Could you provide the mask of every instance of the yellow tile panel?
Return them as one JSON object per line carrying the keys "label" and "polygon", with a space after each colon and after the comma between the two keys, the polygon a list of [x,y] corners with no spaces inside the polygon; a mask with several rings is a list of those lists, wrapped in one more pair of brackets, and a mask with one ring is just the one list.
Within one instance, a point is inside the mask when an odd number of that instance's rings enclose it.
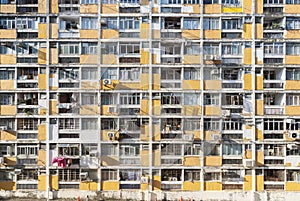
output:
{"label": "yellow tile panel", "polygon": [[256,30],[255,34],[255,38],[258,39],[262,39],[263,37],[263,25],[261,24],[255,24],[255,30]]}
{"label": "yellow tile panel", "polygon": [[203,35],[205,39],[221,39],[221,30],[203,30]]}
{"label": "yellow tile panel", "polygon": [[8,115],[6,116],[12,115],[16,115],[17,109],[15,105],[1,105],[0,108],[0,114],[4,116]]}
{"label": "yellow tile panel", "polygon": [[117,55],[114,55],[108,54],[106,55],[101,55],[101,63],[104,64],[117,64],[118,60],[117,59]]}
{"label": "yellow tile panel", "polygon": [[46,157],[47,151],[45,150],[38,150],[38,165],[41,166],[46,166]]}
{"label": "yellow tile panel", "polygon": [[161,188],[161,177],[159,175],[155,175],[154,177],[153,175],[153,186],[154,190],[160,190]]}
{"label": "yellow tile panel", "polygon": [[12,157],[4,157],[4,163],[8,166],[15,166],[16,164],[16,157],[14,156]]}
{"label": "yellow tile panel", "polygon": [[102,4],[101,11],[102,14],[118,14],[119,11],[118,6],[117,4]]}
{"label": "yellow tile panel", "polygon": [[97,182],[89,181],[81,181],[80,184],[80,188],[78,189],[82,190],[97,191],[98,189],[98,184]]}
{"label": "yellow tile panel", "polygon": [[38,64],[46,64],[46,53],[47,49],[45,48],[39,48],[38,51]]}
{"label": "yellow tile panel", "polygon": [[0,29],[0,39],[15,39],[16,37],[16,30],[14,29]]}
{"label": "yellow tile panel", "polygon": [[50,100],[49,109],[50,116],[51,115],[57,115],[58,114],[58,110],[57,106],[58,102],[55,100]]}
{"label": "yellow tile panel", "polygon": [[204,89],[207,90],[221,90],[222,88],[222,84],[221,80],[205,80],[204,83]]}
{"label": "yellow tile panel", "polygon": [[252,190],[252,184],[253,180],[252,182],[252,176],[250,175],[245,175],[244,178],[244,189],[245,191],[249,191]]}
{"label": "yellow tile panel", "polygon": [[286,105],[285,110],[286,115],[295,116],[296,116],[300,115],[300,106],[287,106]]}
{"label": "yellow tile panel", "polygon": [[222,156],[206,156],[204,159],[205,166],[222,166]]}
{"label": "yellow tile panel", "polygon": [[41,142],[42,141],[46,140],[46,132],[47,134],[46,129],[46,124],[42,124],[38,125],[38,138]]}
{"label": "yellow tile panel", "polygon": [[255,111],[256,115],[263,115],[264,113],[264,105],[263,100],[256,100],[255,103],[256,104]]}
{"label": "yellow tile panel", "polygon": [[80,38],[96,39],[98,38],[98,30],[80,30]]}
{"label": "yellow tile panel", "polygon": [[16,55],[14,54],[0,54],[0,64],[16,64]]}
{"label": "yellow tile panel", "polygon": [[148,90],[149,88],[149,74],[141,74],[140,87],[141,90]]}
{"label": "yellow tile panel", "polygon": [[284,6],[284,10],[285,14],[300,14],[300,5],[298,4],[285,4]]}
{"label": "yellow tile panel", "polygon": [[50,51],[50,59],[49,63],[52,64],[58,64],[58,49],[56,48],[51,48]]}
{"label": "yellow tile panel", "polygon": [[40,23],[38,25],[38,38],[41,39],[45,39],[47,36],[47,28],[46,30],[47,24],[43,23],[44,24]]}
{"label": "yellow tile panel", "polygon": [[204,106],[204,115],[214,116],[218,116],[221,115],[221,108],[218,106]]}
{"label": "yellow tile panel", "polygon": [[152,76],[153,82],[153,87],[152,85],[153,89],[154,90],[160,90],[160,85],[161,79],[160,78],[160,74],[153,74],[153,78]]}
{"label": "yellow tile panel", "polygon": [[149,150],[141,150],[141,166],[149,166]]}
{"label": "yellow tile panel", "polygon": [[97,64],[98,62],[98,56],[93,54],[89,55],[80,55],[80,64]]}
{"label": "yellow tile panel", "polygon": [[80,115],[94,115],[98,114],[98,105],[81,105],[80,108]]}
{"label": "yellow tile panel", "polygon": [[145,51],[143,48],[141,51],[141,56],[140,63],[143,64],[149,64],[150,59],[150,55],[149,51]]}
{"label": "yellow tile panel", "polygon": [[300,64],[300,59],[299,55],[286,55],[285,58],[285,64]]}
{"label": "yellow tile panel", "polygon": [[263,90],[263,76],[261,75],[256,75],[256,90]]}
{"label": "yellow tile panel", "polygon": [[222,7],[222,12],[225,13],[242,13],[243,12],[243,8],[241,7]]}
{"label": "yellow tile panel", "polygon": [[0,190],[3,191],[9,191],[16,190],[16,183],[12,181],[0,181]]}
{"label": "yellow tile panel", "polygon": [[186,166],[200,166],[200,160],[199,156],[185,156],[183,160],[183,165]]}
{"label": "yellow tile panel", "polygon": [[58,24],[56,23],[51,23],[50,26],[49,30],[50,28],[50,36],[48,36],[52,39],[58,38]]}
{"label": "yellow tile panel", "polygon": [[244,90],[252,90],[252,74],[245,74],[244,77]]}
{"label": "yellow tile panel", "polygon": [[119,182],[117,181],[103,181],[102,183],[101,181],[102,190],[105,191],[114,191],[119,190]]}
{"label": "yellow tile panel", "polygon": [[101,164],[104,166],[119,166],[119,161],[118,157],[102,156],[101,159]]}
{"label": "yellow tile panel", "polygon": [[257,176],[256,177],[256,191],[263,191],[264,189],[264,176],[263,175],[259,175]]}
{"label": "yellow tile panel", "polygon": [[161,136],[160,125],[159,124],[155,124],[154,126],[153,124],[153,140],[156,141],[160,141],[161,140]]}
{"label": "yellow tile panel", "polygon": [[50,6],[51,4],[50,11],[50,12],[54,14],[58,13],[58,0],[50,0]]}
{"label": "yellow tile panel", "polygon": [[209,182],[204,182],[204,189],[207,191],[222,191],[222,182],[211,182],[207,181]]}
{"label": "yellow tile panel", "polygon": [[256,166],[264,166],[264,151],[262,150],[258,150],[260,151],[256,151]]}
{"label": "yellow tile panel", "polygon": [[149,100],[147,99],[142,99],[141,102],[141,107],[140,114],[143,115],[149,115]]}
{"label": "yellow tile panel", "polygon": [[185,64],[200,64],[200,57],[201,59],[200,55],[184,55],[183,62]]}
{"label": "yellow tile panel", "polygon": [[256,4],[255,10],[256,8],[256,14],[263,14],[263,0],[255,0],[255,6]]}
{"label": "yellow tile panel", "polygon": [[96,4],[81,4],[80,7],[80,13],[83,14],[97,14],[98,12],[98,5]]}
{"label": "yellow tile panel", "polygon": [[200,39],[200,30],[182,30],[182,37],[186,39]]}
{"label": "yellow tile panel", "polygon": [[243,3],[243,9],[245,14],[251,14],[252,12],[252,8],[251,10],[252,6],[252,0],[244,0]]}
{"label": "yellow tile panel", "polygon": [[5,14],[12,13],[16,13],[16,4],[10,4],[12,5],[8,4],[2,4],[0,7],[0,13]]}
{"label": "yellow tile panel", "polygon": [[140,38],[143,39],[148,39],[149,37],[150,24],[148,23],[142,23],[140,26]]}
{"label": "yellow tile panel", "polygon": [[197,181],[184,181],[183,184],[183,188],[182,186],[183,191],[200,191],[201,189],[201,182]]}
{"label": "yellow tile panel", "polygon": [[0,140],[7,141],[15,141],[16,139],[16,132],[14,131],[0,131]]}
{"label": "yellow tile panel", "polygon": [[243,38],[246,39],[251,39],[252,37],[252,24],[244,24],[243,27]]}
{"label": "yellow tile panel", "polygon": [[47,82],[46,78],[46,74],[39,74],[38,77],[38,85],[40,90],[46,90],[47,85],[46,87],[46,80]]}
{"label": "yellow tile panel", "polygon": [[161,100],[152,100],[152,105],[153,115],[160,115],[161,111],[160,112],[161,108]]}
{"label": "yellow tile panel", "polygon": [[98,82],[96,81],[81,81],[81,89],[92,90],[94,90],[98,89]]}
{"label": "yellow tile panel", "polygon": [[153,156],[152,161],[153,166],[160,166],[161,164],[161,155],[159,150],[154,150],[152,156]]}
{"label": "yellow tile panel", "polygon": [[196,116],[201,115],[201,106],[184,106],[183,105],[182,110],[183,115],[188,116]]}
{"label": "yellow tile panel", "polygon": [[39,0],[38,3],[38,13],[41,14],[46,14],[47,1],[45,0]]}
{"label": "yellow tile panel", "polygon": [[221,12],[221,5],[219,4],[205,4],[204,7],[204,13],[207,14],[220,14]]}
{"label": "yellow tile panel", "polygon": [[286,33],[285,38],[288,39],[299,39],[300,37],[300,30],[287,30]]}

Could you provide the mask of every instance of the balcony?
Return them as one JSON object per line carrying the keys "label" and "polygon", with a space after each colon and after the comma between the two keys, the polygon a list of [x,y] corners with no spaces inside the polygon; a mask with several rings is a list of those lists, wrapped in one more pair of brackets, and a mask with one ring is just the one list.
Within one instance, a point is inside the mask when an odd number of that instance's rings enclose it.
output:
{"label": "balcony", "polygon": [[79,38],[80,34],[79,29],[79,18],[75,17],[62,17],[61,16],[60,21],[59,38]]}
{"label": "balcony", "polygon": [[69,15],[79,14],[80,8],[79,0],[60,0],[59,3],[59,13]]}
{"label": "balcony", "polygon": [[60,115],[61,114],[79,114],[79,105],[77,99],[78,101],[78,94],[68,93],[60,93],[59,96],[59,101],[58,106]]}
{"label": "balcony", "polygon": [[264,108],[264,113],[267,115],[283,115],[284,113],[284,107],[282,106],[271,106],[265,105]]}

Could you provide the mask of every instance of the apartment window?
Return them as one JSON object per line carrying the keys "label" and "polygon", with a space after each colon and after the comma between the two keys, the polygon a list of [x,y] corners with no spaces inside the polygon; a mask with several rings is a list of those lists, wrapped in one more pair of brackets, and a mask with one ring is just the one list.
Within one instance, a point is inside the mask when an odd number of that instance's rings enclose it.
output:
{"label": "apartment window", "polygon": [[161,4],[181,4],[181,0],[161,0]]}
{"label": "apartment window", "polygon": [[300,55],[300,43],[287,43],[286,48],[286,54],[289,55],[298,55],[296,56]]}
{"label": "apartment window", "polygon": [[204,97],[204,105],[219,105],[219,94],[205,94]]}
{"label": "apartment window", "polygon": [[[15,101],[15,95],[13,94],[0,94],[0,105],[14,105]],[[0,77],[1,75],[1,70],[0,72]]]}
{"label": "apartment window", "polygon": [[190,93],[185,93],[184,96],[184,105],[200,105],[200,95],[198,94],[192,93],[194,94]]}
{"label": "apartment window", "polygon": [[225,155],[242,155],[242,145],[240,144],[222,144],[222,154]]}
{"label": "apartment window", "polygon": [[82,68],[82,72],[81,79],[84,80],[97,80],[98,78],[97,73],[98,75],[98,71],[97,68]]}
{"label": "apartment window", "polygon": [[279,43],[266,43],[264,46],[264,53],[267,54],[273,54],[271,55],[278,54],[283,54],[283,44]]}
{"label": "apartment window", "polygon": [[14,80],[15,78],[15,69],[13,68],[0,68],[0,80]]}
{"label": "apartment window", "polygon": [[187,181],[199,181],[200,179],[200,170],[185,170],[184,173],[184,180]]}
{"label": "apartment window", "polygon": [[116,68],[103,68],[102,71],[102,79],[108,79],[117,80],[118,69]]}
{"label": "apartment window", "polygon": [[139,170],[135,170],[132,169],[128,170],[120,170],[120,181],[139,181],[141,177],[141,171]]}
{"label": "apartment window", "polygon": [[30,119],[18,119],[17,124],[18,122],[18,128],[16,129],[21,130],[37,130],[38,128],[38,119],[34,119],[32,118]]}
{"label": "apartment window", "polygon": [[219,4],[219,0],[203,0],[203,4]]}
{"label": "apartment window", "polygon": [[181,76],[181,69],[176,69],[172,68],[174,69],[166,68],[162,68],[161,71],[161,79],[164,80],[180,80]]}
{"label": "apartment window", "polygon": [[38,51],[38,47],[37,43],[21,43],[17,45],[17,50],[18,54],[29,55],[29,54],[36,55],[37,55]]}
{"label": "apartment window", "polygon": [[18,18],[16,21],[16,28],[19,29],[38,29],[38,22],[36,18]]}
{"label": "apartment window", "polygon": [[78,79],[79,75],[79,69],[77,68],[63,68],[59,70],[59,79],[61,80],[70,79],[74,80]]}
{"label": "apartment window", "polygon": [[118,156],[118,150],[119,150],[117,145],[111,144],[102,144],[101,147],[101,152],[103,156]]}
{"label": "apartment window", "polygon": [[200,69],[194,68],[184,68],[184,79],[187,80],[199,80],[200,78]]}
{"label": "apartment window", "polygon": [[164,156],[181,156],[182,154],[182,144],[162,144],[161,147],[161,155]]}
{"label": "apartment window", "polygon": [[95,119],[89,118],[87,119],[82,119],[82,130],[97,130],[98,128],[98,119]]}
{"label": "apartment window", "polygon": [[300,0],[286,0],[286,4],[300,4]]}
{"label": "apartment window", "polygon": [[64,181],[68,182],[73,181],[79,181],[80,179],[79,169],[62,169],[58,170],[59,172],[59,181]]}
{"label": "apartment window", "polygon": [[296,30],[300,29],[300,19],[299,17],[297,18],[286,18],[286,29],[289,30]]}
{"label": "apartment window", "polygon": [[103,93],[101,97],[101,104],[104,105],[115,105],[117,102],[116,94],[112,94],[108,93],[107,94]]}
{"label": "apartment window", "polygon": [[220,130],[220,120],[218,119],[204,119],[204,130]]}
{"label": "apartment window", "polygon": [[204,176],[204,180],[207,181],[220,181],[220,173],[218,172],[206,172]]}
{"label": "apartment window", "polygon": [[190,55],[199,55],[200,53],[200,44],[196,43],[192,43],[194,44],[189,44],[185,45],[184,50],[185,54]]}
{"label": "apartment window", "polygon": [[101,54],[110,54],[114,55],[118,53],[118,47],[117,43],[102,43],[101,46]]}
{"label": "apartment window", "polygon": [[102,119],[101,124],[101,129],[104,130],[115,130],[119,127],[118,126],[117,120],[111,119]]}
{"label": "apartment window", "polygon": [[139,156],[140,152],[140,146],[139,144],[135,145],[131,144],[133,145],[120,145],[120,156]]}
{"label": "apartment window", "polygon": [[229,30],[237,29],[241,29],[242,27],[242,19],[222,19],[222,29]]}
{"label": "apartment window", "polygon": [[137,17],[121,17],[120,20],[120,28],[121,30],[130,29],[137,29],[141,28],[139,26],[139,18]]}
{"label": "apartment window", "polygon": [[138,93],[135,93],[131,94],[120,94],[120,104],[123,105],[139,105],[140,103],[140,94]]}
{"label": "apartment window", "polygon": [[184,124],[184,130],[190,130],[195,131],[200,129],[200,119],[185,119]]}
{"label": "apartment window", "polygon": [[237,43],[233,43],[231,44],[223,44],[222,47],[222,54],[225,55],[241,55],[242,53],[242,45]]}
{"label": "apartment window", "polygon": [[95,105],[97,101],[97,94],[91,93],[85,93],[87,94],[82,94],[81,97],[81,101],[82,105]]}
{"label": "apartment window", "polygon": [[300,181],[300,171],[298,170],[287,170],[287,181],[294,181],[299,183]]}
{"label": "apartment window", "polygon": [[98,149],[98,145],[96,144],[82,144],[81,149],[81,155],[84,156],[97,157],[98,150],[96,149]]}
{"label": "apartment window", "polygon": [[192,30],[199,29],[200,27],[200,20],[197,18],[185,18],[183,22],[183,29]]}
{"label": "apartment window", "polygon": [[235,6],[241,6],[241,4],[240,0],[222,0],[222,5],[228,6],[232,7],[231,6],[237,7]]}
{"label": "apartment window", "polygon": [[17,155],[24,155],[28,156],[29,155],[33,156],[37,156],[37,146],[18,146],[17,149]]}
{"label": "apartment window", "polygon": [[69,55],[79,54],[79,44],[72,43],[69,43],[65,44],[61,44],[60,49],[60,54]]}
{"label": "apartment window", "polygon": [[82,49],[81,54],[97,54],[98,50],[97,52],[97,43],[82,43]]}
{"label": "apartment window", "polygon": [[97,29],[97,18],[89,18],[85,17],[81,19],[81,29],[86,29],[84,30],[93,29]]}
{"label": "apartment window", "polygon": [[204,54],[207,55],[219,55],[219,44],[211,43],[205,43],[203,48],[204,50]]}
{"label": "apartment window", "polygon": [[162,48],[162,54],[165,55],[177,55],[181,53],[181,44],[178,44],[175,43],[171,44],[162,44],[161,50]]}
{"label": "apartment window", "polygon": [[81,4],[97,4],[98,2],[98,0],[81,0]]}
{"label": "apartment window", "polygon": [[242,130],[243,122],[239,119],[224,119],[223,122],[223,130]]}
{"label": "apartment window", "polygon": [[286,74],[286,80],[300,80],[300,69],[287,69]]}
{"label": "apartment window", "polygon": [[205,142],[204,148],[204,152],[205,156],[219,156],[220,154],[220,144],[206,143]]}
{"label": "apartment window", "polygon": [[203,23],[203,29],[206,30],[216,30],[220,29],[219,26],[220,28],[219,24],[220,20],[219,18],[204,18]]}
{"label": "apartment window", "polygon": [[140,74],[141,69],[137,68],[133,68],[127,67],[129,68],[120,68],[120,81],[136,81],[140,80]]}
{"label": "apartment window", "polygon": [[118,29],[117,20],[117,18],[102,18],[101,20],[102,24],[101,22],[101,28],[106,29],[114,29],[114,30]]}
{"label": "apartment window", "polygon": [[1,17],[0,20],[0,29],[15,29],[15,20],[16,19],[12,18]]}
{"label": "apartment window", "polygon": [[171,93],[163,93],[162,96],[161,100],[161,104],[174,104],[172,105],[178,104],[176,105],[181,104],[182,100],[181,102],[181,94]]}
{"label": "apartment window", "polygon": [[281,119],[265,119],[264,124],[264,130],[283,130],[283,120]]}
{"label": "apartment window", "polygon": [[183,4],[199,4],[199,0],[183,0]]}
{"label": "apartment window", "polygon": [[0,48],[0,54],[15,54],[15,46],[11,43],[1,43]]}
{"label": "apartment window", "polygon": [[140,52],[140,44],[138,43],[134,44],[136,43],[130,43],[128,44],[120,44],[120,54],[139,54]]}
{"label": "apartment window", "polygon": [[61,130],[66,129],[70,130],[73,129],[79,129],[79,119],[71,118],[60,118],[59,121],[59,129],[63,129]]}
{"label": "apartment window", "polygon": [[287,99],[286,104],[289,105],[299,106],[300,104],[300,94],[287,94]]}
{"label": "apartment window", "polygon": [[119,175],[118,177],[118,172],[119,171],[110,169],[108,170],[102,170],[101,175],[101,179],[104,181],[118,181]]}

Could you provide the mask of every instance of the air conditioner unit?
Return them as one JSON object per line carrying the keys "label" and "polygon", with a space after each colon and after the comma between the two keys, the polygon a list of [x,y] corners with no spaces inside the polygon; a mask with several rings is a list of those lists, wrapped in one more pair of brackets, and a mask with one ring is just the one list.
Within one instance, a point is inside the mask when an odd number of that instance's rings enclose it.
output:
{"label": "air conditioner unit", "polygon": [[293,124],[295,124],[295,119],[286,119],[286,123]]}
{"label": "air conditioner unit", "polygon": [[115,132],[108,132],[107,134],[110,139],[114,138],[115,136]]}
{"label": "air conditioner unit", "polygon": [[87,179],[88,175],[88,172],[81,172],[80,175],[81,180],[83,180]]}
{"label": "air conditioner unit", "polygon": [[299,139],[300,137],[299,138],[299,133],[295,131],[289,133],[289,138],[295,139]]}
{"label": "air conditioner unit", "polygon": [[231,115],[231,111],[229,110],[222,110],[222,116],[230,116]]}
{"label": "air conditioner unit", "polygon": [[148,184],[149,182],[149,178],[147,177],[141,177],[141,181],[140,179],[141,184]]}
{"label": "air conditioner unit", "polygon": [[300,147],[298,145],[294,144],[289,144],[288,143],[287,148],[291,150],[292,149],[298,149]]}
{"label": "air conditioner unit", "polygon": [[247,159],[245,160],[244,161],[244,166],[247,167],[254,167],[254,160],[251,160]]}
{"label": "air conditioner unit", "polygon": [[204,55],[204,60],[213,60],[214,56],[213,58],[213,55]]}
{"label": "air conditioner unit", "polygon": [[2,131],[7,130],[7,126],[0,126],[0,131]]}
{"label": "air conditioner unit", "polygon": [[217,69],[213,69],[211,72],[211,74],[219,74],[219,70]]}
{"label": "air conditioner unit", "polygon": [[184,136],[183,134],[183,139],[189,141],[193,141],[194,137],[193,133],[192,135],[190,134],[185,134]]}
{"label": "air conditioner unit", "polygon": [[107,20],[106,19],[102,19],[100,20],[101,24],[107,24]]}
{"label": "air conditioner unit", "polygon": [[221,139],[221,135],[219,134],[211,134],[211,138],[214,140],[220,140]]}
{"label": "air conditioner unit", "polygon": [[104,85],[108,85],[112,84],[112,80],[110,79],[104,79],[103,82]]}
{"label": "air conditioner unit", "polygon": [[20,169],[15,169],[14,172],[15,175],[18,175],[22,173],[22,170]]}
{"label": "air conditioner unit", "polygon": [[108,113],[116,113],[117,111],[117,107],[115,106],[109,106],[108,109]]}

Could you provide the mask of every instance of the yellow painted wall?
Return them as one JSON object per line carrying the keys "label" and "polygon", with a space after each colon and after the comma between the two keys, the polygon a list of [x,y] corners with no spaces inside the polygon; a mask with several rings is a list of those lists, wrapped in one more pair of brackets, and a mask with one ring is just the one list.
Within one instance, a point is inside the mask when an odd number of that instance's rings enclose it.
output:
{"label": "yellow painted wall", "polygon": [[141,128],[141,136],[140,137],[141,141],[149,141],[150,137],[149,139],[150,135],[149,130],[149,125],[142,125]]}
{"label": "yellow painted wall", "polygon": [[201,115],[201,106],[182,106],[182,114],[186,116],[196,116]]}
{"label": "yellow painted wall", "polygon": [[300,191],[300,183],[296,182],[286,182],[286,186],[285,190],[288,191]]}
{"label": "yellow painted wall", "polygon": [[160,74],[153,74],[153,78],[152,76],[153,82],[153,87],[152,85],[153,89],[154,90],[160,90],[160,81],[161,83],[160,78]]}
{"label": "yellow painted wall", "polygon": [[161,136],[160,125],[159,124],[155,124],[153,127],[153,140],[156,141],[160,141],[161,140]]}
{"label": "yellow painted wall", "polygon": [[183,163],[184,166],[201,166],[200,164],[200,160],[199,156],[184,156]]}
{"label": "yellow painted wall", "polygon": [[152,38],[155,39],[160,39],[160,30],[152,30]]}
{"label": "yellow painted wall", "polygon": [[252,64],[252,48],[245,48],[244,51],[244,64],[248,64],[248,65]]}
{"label": "yellow painted wall", "polygon": [[243,10],[245,14],[251,14],[252,12],[252,8],[251,10],[252,6],[252,0],[244,0],[243,3]]}
{"label": "yellow painted wall", "polygon": [[261,75],[256,75],[256,81],[255,79],[256,83],[256,89],[259,90],[263,90],[263,76]]}
{"label": "yellow painted wall", "polygon": [[97,39],[98,37],[98,30],[80,30],[80,38],[90,38]]}
{"label": "yellow painted wall", "polygon": [[16,157],[14,156],[12,157],[4,157],[4,164],[5,162],[7,166],[15,166],[16,164]]}
{"label": "yellow painted wall", "polygon": [[144,191],[149,189],[149,184],[144,184],[143,182],[140,186],[141,188],[140,189]]}
{"label": "yellow painted wall", "polygon": [[245,74],[244,77],[244,90],[252,90],[252,74]]}
{"label": "yellow painted wall", "polygon": [[141,154],[140,152],[141,158],[141,166],[149,166],[149,150],[141,150]]}
{"label": "yellow painted wall", "polygon": [[9,13],[16,13],[16,4],[10,4],[12,5],[8,4],[2,4],[0,7],[0,13],[4,14]]}
{"label": "yellow painted wall", "polygon": [[263,12],[263,0],[257,0],[255,1],[256,7],[255,6],[256,9],[256,14],[262,14]]}
{"label": "yellow painted wall", "polygon": [[111,55],[107,54],[109,55],[101,55],[101,63],[104,64],[117,64],[118,60],[117,59],[117,55]]}
{"label": "yellow painted wall", "polygon": [[182,88],[185,90],[200,90],[201,86],[200,88],[200,80],[183,80],[182,83]]}
{"label": "yellow painted wall", "polygon": [[46,124],[41,124],[39,125],[38,126],[38,139],[41,141],[46,140],[46,132],[47,134],[46,129]]}
{"label": "yellow painted wall", "polygon": [[183,181],[183,185],[182,189],[185,191],[200,191],[201,189],[201,182],[197,181],[191,182],[193,181],[185,181],[184,183]]}
{"label": "yellow painted wall", "polygon": [[152,161],[153,166],[160,166],[161,164],[161,155],[159,150],[154,150],[152,156],[153,156]]}
{"label": "yellow painted wall", "polygon": [[56,23],[50,23],[50,36],[49,37],[53,39],[56,38],[58,38],[58,24]]}
{"label": "yellow painted wall", "polygon": [[96,4],[81,4],[80,7],[80,13],[83,14],[90,14],[94,13],[97,14],[98,12],[98,5]]}
{"label": "yellow painted wall", "polygon": [[149,88],[149,79],[150,75],[148,74],[141,74],[140,85],[140,89],[143,90],[148,90]]}
{"label": "yellow painted wall", "polygon": [[204,115],[215,116],[217,116],[221,115],[221,110],[220,106],[204,106]]}
{"label": "yellow painted wall", "polygon": [[14,29],[6,29],[8,30],[4,29],[0,29],[0,39],[13,39],[11,38],[15,39],[16,37],[16,30]]}
{"label": "yellow painted wall", "polygon": [[41,166],[46,166],[46,152],[47,154],[46,150],[38,150],[38,165]]}
{"label": "yellow painted wall", "polygon": [[244,153],[244,158],[247,159],[252,159],[252,151],[250,150],[246,150]]}
{"label": "yellow painted wall", "polygon": [[222,166],[222,156],[206,156],[204,159],[205,166]]}
{"label": "yellow painted wall", "polygon": [[186,39],[200,39],[200,30],[182,30],[182,37]]}
{"label": "yellow painted wall", "polygon": [[16,131],[0,131],[0,140],[7,141],[15,141],[16,139]]}
{"label": "yellow painted wall", "polygon": [[101,108],[101,115],[109,115],[107,116],[117,115],[117,113],[111,113],[108,111],[108,107],[109,109],[110,105],[102,105]]}
{"label": "yellow painted wall", "polygon": [[7,115],[16,115],[17,109],[15,105],[1,105],[0,108],[0,114],[4,116]]}
{"label": "yellow painted wall", "polygon": [[16,183],[12,181],[0,181],[0,188],[1,192],[2,190],[6,191],[7,189],[7,191],[16,190]]}
{"label": "yellow painted wall", "polygon": [[255,103],[256,104],[255,111],[256,115],[263,115],[264,113],[264,105],[263,100],[256,100]]}
{"label": "yellow painted wall", "polygon": [[262,130],[261,130],[257,128],[255,129],[256,135],[256,139],[259,141],[263,141],[263,134]]}
{"label": "yellow painted wall", "polygon": [[38,53],[38,63],[41,64],[46,64],[46,50],[48,49],[44,48],[39,48]]}
{"label": "yellow painted wall", "polygon": [[284,6],[284,10],[285,14],[300,14],[300,5],[298,4],[285,4]]}
{"label": "yellow painted wall", "polygon": [[51,4],[50,8],[50,12],[54,14],[57,13],[58,13],[58,0],[50,0],[50,6]]}
{"label": "yellow painted wall", "polygon": [[38,85],[40,90],[46,90],[46,86],[47,88],[46,83],[46,74],[39,74],[38,77]]}
{"label": "yellow painted wall", "polygon": [[39,0],[38,3],[38,13],[41,14],[46,14],[46,8],[47,4],[46,0]]}
{"label": "yellow painted wall", "polygon": [[87,182],[80,182],[80,188],[78,189],[83,190],[97,191],[98,189],[98,183],[96,182],[89,181]]}
{"label": "yellow painted wall", "polygon": [[119,182],[117,181],[105,181],[101,182],[102,191],[103,190],[119,190]]}
{"label": "yellow painted wall", "polygon": [[300,81],[296,80],[287,80],[285,86],[285,90],[300,90]]}
{"label": "yellow painted wall", "polygon": [[101,164],[104,166],[117,166],[119,165],[119,161],[118,157],[112,157],[106,156],[102,156],[101,159]]}
{"label": "yellow painted wall", "polygon": [[299,39],[300,38],[299,33],[300,35],[300,30],[287,30],[286,33],[285,38],[288,39],[297,39],[295,38]]}
{"label": "yellow painted wall", "polygon": [[137,89],[136,90],[140,89],[141,85],[140,87],[140,82],[119,82],[118,86],[117,84],[115,88],[115,89],[120,90],[133,90]]}
{"label": "yellow painted wall", "polygon": [[0,54],[0,64],[16,64],[16,55],[14,54]]}
{"label": "yellow painted wall", "polygon": [[255,35],[256,39],[262,39],[263,37],[263,25],[261,24],[255,24],[255,29],[256,31]]}
{"label": "yellow painted wall", "polygon": [[200,14],[200,5],[198,4],[199,5],[195,4],[184,4],[183,6],[192,8],[192,12],[184,12],[182,13],[187,13]]}
{"label": "yellow painted wall", "polygon": [[252,176],[250,175],[245,175],[244,178],[244,189],[245,191],[249,191],[252,190]]}
{"label": "yellow painted wall", "polygon": [[38,190],[41,191],[45,191],[46,189],[46,175],[39,175],[38,178]]}
{"label": "yellow painted wall", "polygon": [[115,39],[119,38],[119,34],[118,30],[106,29],[108,30],[101,30],[101,38],[104,39]]}
{"label": "yellow painted wall", "polygon": [[154,177],[153,175],[153,190],[160,190],[161,188],[161,177],[159,175],[155,175]]}
{"label": "yellow painted wall", "polygon": [[38,38],[43,39],[45,39],[47,36],[46,30],[47,24],[43,23],[44,24],[40,23],[38,25]]}
{"label": "yellow painted wall", "polygon": [[264,189],[264,176],[262,175],[257,175],[256,178],[256,191],[263,191]]}
{"label": "yellow painted wall", "polygon": [[159,13],[159,7],[152,7],[152,12],[155,13]]}
{"label": "yellow painted wall", "polygon": [[161,111],[161,101],[159,100],[152,100],[152,108],[153,106],[152,110],[153,108],[152,112],[153,110],[153,115],[160,115]]}
{"label": "yellow painted wall", "polygon": [[58,110],[57,106],[58,102],[55,100],[50,100],[49,103],[50,101],[49,107],[49,111],[50,115],[54,115],[58,114]]}
{"label": "yellow painted wall", "polygon": [[149,51],[145,51],[144,49],[141,49],[141,54],[140,63],[143,64],[149,64],[150,60],[150,55]]}
{"label": "yellow painted wall", "polygon": [[58,190],[58,175],[51,175],[50,178],[50,185],[48,186],[50,186],[52,190]]}
{"label": "yellow painted wall", "polygon": [[81,81],[81,89],[91,90],[95,90],[98,89],[98,82],[94,81],[95,82],[91,81]]}
{"label": "yellow painted wall", "polygon": [[203,30],[203,35],[205,39],[221,39],[221,30]]}
{"label": "yellow painted wall", "polygon": [[205,80],[204,83],[204,89],[207,90],[221,90],[222,86],[222,84],[221,80]]}
{"label": "yellow painted wall", "polygon": [[256,166],[263,166],[264,164],[264,151],[263,150],[259,150],[257,151],[256,152]]}
{"label": "yellow painted wall", "polygon": [[241,7],[222,7],[222,12],[225,13],[242,13],[243,12],[243,8]]}
{"label": "yellow painted wall", "polygon": [[119,10],[118,12],[118,5],[116,4],[102,4],[101,11],[102,14],[118,14]]}
{"label": "yellow painted wall", "polygon": [[142,99],[141,102],[141,107],[140,114],[143,115],[149,115],[149,100],[147,99]]}
{"label": "yellow painted wall", "polygon": [[97,64],[98,62],[98,56],[96,55],[80,55],[80,64]]}
{"label": "yellow painted wall", "polygon": [[15,84],[14,80],[0,80],[0,89],[5,90],[15,90]]}
{"label": "yellow painted wall", "polygon": [[47,111],[47,109],[43,108],[39,108],[39,114],[42,115],[46,115]]}
{"label": "yellow painted wall", "polygon": [[140,38],[143,39],[148,39],[149,37],[150,24],[148,23],[142,23],[140,26]]}
{"label": "yellow painted wall", "polygon": [[50,51],[50,59],[49,63],[52,64],[58,64],[58,49],[56,48],[51,48]]}
{"label": "yellow painted wall", "polygon": [[96,105],[83,105],[81,106],[80,107],[80,115],[94,115],[98,114],[98,106]]}
{"label": "yellow painted wall", "polygon": [[287,106],[286,105],[285,110],[286,115],[291,115],[292,116],[296,115],[300,115],[300,106]]}
{"label": "yellow painted wall", "polygon": [[220,131],[204,131],[204,140],[214,140],[214,138],[212,136],[217,134],[222,135],[218,132]]}
{"label": "yellow painted wall", "polygon": [[222,183],[220,182],[204,182],[204,189],[207,191],[221,191],[222,189]]}
{"label": "yellow painted wall", "polygon": [[205,14],[220,14],[221,12],[221,5],[219,4],[205,4],[204,6],[204,10],[203,10]]}
{"label": "yellow painted wall", "polygon": [[300,57],[297,55],[286,55],[285,58],[285,64],[300,64]]}
{"label": "yellow painted wall", "polygon": [[183,62],[185,64],[200,64],[200,55],[184,55]]}

